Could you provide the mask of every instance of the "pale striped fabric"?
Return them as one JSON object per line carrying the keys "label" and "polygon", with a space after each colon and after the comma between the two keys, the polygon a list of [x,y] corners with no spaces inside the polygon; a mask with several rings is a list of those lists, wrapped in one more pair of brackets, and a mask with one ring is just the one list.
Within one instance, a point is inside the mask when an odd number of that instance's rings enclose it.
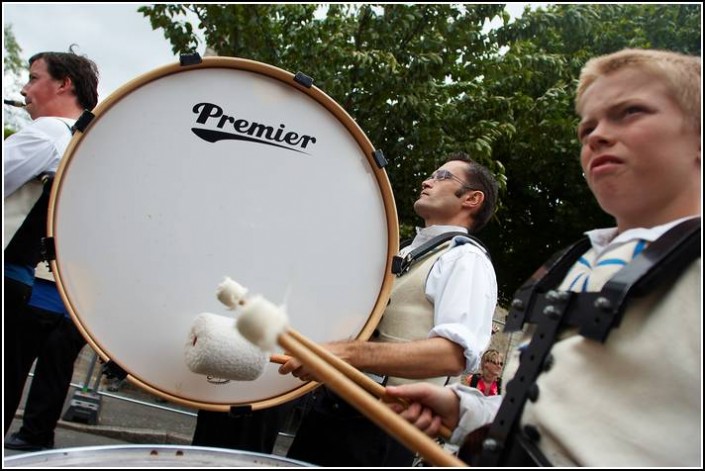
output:
{"label": "pale striped fabric", "polygon": [[598,256],[594,248],[585,253],[572,267],[559,287],[559,290],[579,292],[595,292],[600,291],[606,282],[618,271],[629,263],[635,257],[642,252],[647,245],[646,241],[637,239],[608,248]]}

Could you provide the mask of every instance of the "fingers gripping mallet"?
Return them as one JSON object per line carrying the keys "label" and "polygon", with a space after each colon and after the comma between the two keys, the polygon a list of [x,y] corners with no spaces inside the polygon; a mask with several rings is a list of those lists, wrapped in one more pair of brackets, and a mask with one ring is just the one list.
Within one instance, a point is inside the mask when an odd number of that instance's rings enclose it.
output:
{"label": "fingers gripping mallet", "polygon": [[394,436],[408,448],[417,452],[435,466],[468,466],[444,450],[434,441],[372,396],[359,385],[308,347],[312,342],[308,340],[301,342],[302,335],[292,330],[288,324],[288,318],[284,310],[258,295],[245,298],[241,304],[241,314],[235,323],[242,336],[265,351],[272,351],[277,344],[289,352],[300,361],[322,381],[347,401],[388,433]]}

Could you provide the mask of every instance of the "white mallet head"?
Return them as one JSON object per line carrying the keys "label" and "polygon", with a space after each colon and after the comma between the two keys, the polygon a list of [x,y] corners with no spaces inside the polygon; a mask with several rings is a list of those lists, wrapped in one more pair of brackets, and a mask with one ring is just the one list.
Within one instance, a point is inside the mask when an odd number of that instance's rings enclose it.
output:
{"label": "white mallet head", "polygon": [[216,292],[218,300],[231,310],[235,309],[244,302],[244,299],[248,292],[248,289],[228,277],[225,277],[224,281],[218,285]]}
{"label": "white mallet head", "polygon": [[235,327],[234,319],[209,313],[202,313],[196,317],[190,330],[185,350],[186,364],[191,371],[198,374],[213,376],[219,378],[241,381],[251,381],[260,377],[264,371],[269,358],[261,349],[255,346],[242,336]]}
{"label": "white mallet head", "polygon": [[278,307],[258,294],[248,299],[242,307],[242,313],[237,320],[236,325],[242,336],[265,351],[272,351],[276,345],[278,336],[285,331],[288,326],[288,318],[283,307]]}

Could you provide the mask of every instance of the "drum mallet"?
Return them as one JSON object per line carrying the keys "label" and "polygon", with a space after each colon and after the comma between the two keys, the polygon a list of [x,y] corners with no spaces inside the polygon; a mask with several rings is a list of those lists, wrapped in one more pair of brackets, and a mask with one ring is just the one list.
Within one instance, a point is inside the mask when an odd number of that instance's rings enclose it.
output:
{"label": "drum mallet", "polygon": [[[394,398],[387,396],[385,388],[351,365],[330,352],[293,329],[289,329],[289,334],[317,355],[333,366],[339,371],[355,382],[369,393],[387,402],[397,402],[406,407],[410,405],[402,398]],[[439,435],[444,439],[449,440],[452,434],[451,430],[442,425],[439,431]]]}
{"label": "drum mallet", "polygon": [[[394,401],[406,407],[410,405],[402,398],[391,398],[386,395],[385,388],[346,362],[291,328],[289,333],[308,348],[355,382],[371,394],[387,402]],[[216,290],[217,298],[232,311],[243,305],[248,292],[246,288],[226,276],[224,280]],[[442,426],[438,433],[442,438],[449,440],[452,433],[446,426]],[[286,363],[289,358],[285,355],[279,355],[270,361],[281,364]],[[244,347],[243,352],[248,351]]]}
{"label": "drum mallet", "polygon": [[315,353],[299,340],[302,334],[292,334],[287,317],[283,310],[257,294],[248,298],[241,303],[242,313],[235,324],[242,336],[265,351],[270,351],[278,344],[298,359],[321,380],[339,395],[389,434],[394,436],[409,449],[417,452],[435,466],[468,466],[460,460],[442,449],[437,443],[371,395],[355,382]]}
{"label": "drum mallet", "polygon": [[[201,313],[194,319],[185,347],[185,359],[189,370],[198,374],[236,381],[252,381],[258,379],[264,372],[267,363],[283,364],[290,360],[289,355],[278,354],[266,355],[257,347],[242,337],[236,328],[234,319],[211,313]],[[312,351],[371,394],[387,402],[397,402],[407,408],[409,404],[401,398],[386,397],[385,388],[352,366],[319,345],[294,330],[289,330],[290,334]],[[451,437],[451,431],[443,425],[438,434],[447,440]]]}

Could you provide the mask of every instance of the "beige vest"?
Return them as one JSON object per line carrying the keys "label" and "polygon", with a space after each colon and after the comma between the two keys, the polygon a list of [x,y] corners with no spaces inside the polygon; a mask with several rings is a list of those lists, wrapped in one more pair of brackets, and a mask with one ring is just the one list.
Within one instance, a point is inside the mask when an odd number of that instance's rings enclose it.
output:
{"label": "beige vest", "polygon": [[604,344],[576,335],[570,336],[556,343],[551,352],[554,360],[551,369],[538,377],[539,396],[535,403],[528,402],[521,423],[536,426],[541,434],[539,446],[554,466],[619,467],[644,467],[701,466],[702,417],[702,373],[701,259],[692,263],[675,282],[633,302],[625,313],[621,325],[613,330]]}
{"label": "beige vest", "polygon": [[[390,301],[377,328],[378,336],[371,341],[384,342],[405,342],[426,339],[429,333],[434,326],[434,305],[425,297],[425,284],[431,269],[435,262],[446,250],[450,242],[443,244],[412,266],[410,270],[402,276],[395,279]],[[426,381],[442,385],[446,383],[449,377],[444,377],[421,379],[410,379],[395,377],[388,377],[387,385],[394,385]]]}

